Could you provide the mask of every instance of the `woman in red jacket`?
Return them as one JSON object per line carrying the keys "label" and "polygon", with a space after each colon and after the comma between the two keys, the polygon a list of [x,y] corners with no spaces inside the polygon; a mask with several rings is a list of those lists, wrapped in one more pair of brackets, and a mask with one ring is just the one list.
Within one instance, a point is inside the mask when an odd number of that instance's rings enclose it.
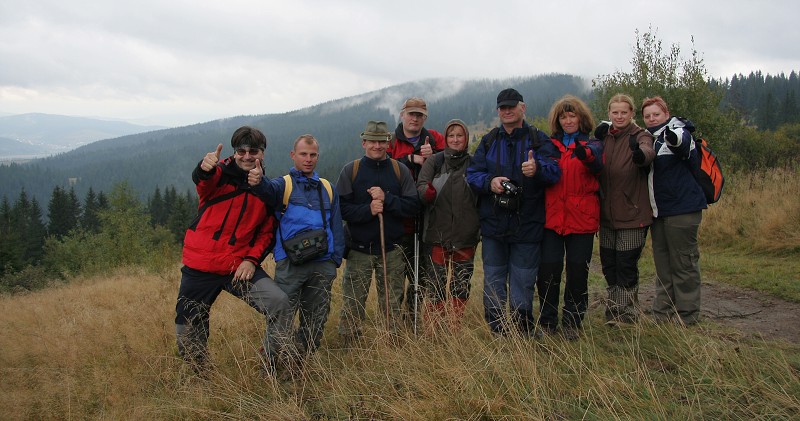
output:
{"label": "woman in red jacket", "polygon": [[595,139],[590,139],[589,134],[594,126],[593,118],[586,104],[581,100],[571,95],[565,95],[554,104],[549,115],[549,124],[552,135],[551,141],[560,152],[558,163],[562,173],[560,180],[547,188],[545,194],[546,214],[544,235],[542,243],[542,255],[537,279],[540,307],[539,326],[547,333],[557,333],[560,283],[566,256],[566,277],[562,321],[563,335],[569,340],[578,340],[580,328],[588,305],[588,271],[593,249],[593,238],[599,227],[599,187],[598,176],[603,166],[603,145]]}

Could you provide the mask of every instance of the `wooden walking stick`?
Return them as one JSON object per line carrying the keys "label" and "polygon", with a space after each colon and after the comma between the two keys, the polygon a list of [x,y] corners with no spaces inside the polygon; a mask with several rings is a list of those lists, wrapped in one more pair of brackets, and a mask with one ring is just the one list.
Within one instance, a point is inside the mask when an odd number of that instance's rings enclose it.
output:
{"label": "wooden walking stick", "polygon": [[383,275],[385,295],[385,309],[386,323],[387,331],[390,327],[390,322],[389,318],[390,314],[389,305],[389,286],[387,272],[387,267],[386,252],[384,230],[384,221],[382,213],[378,213],[380,236],[381,249],[382,257]]}

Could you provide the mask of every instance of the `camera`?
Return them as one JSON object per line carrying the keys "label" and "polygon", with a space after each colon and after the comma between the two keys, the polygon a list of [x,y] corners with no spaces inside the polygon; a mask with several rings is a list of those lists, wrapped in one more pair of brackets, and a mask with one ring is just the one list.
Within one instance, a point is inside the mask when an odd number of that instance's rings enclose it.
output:
{"label": "camera", "polygon": [[515,196],[519,193],[520,189],[513,181],[509,180],[505,180],[501,182],[501,186],[502,186],[504,191],[503,194],[509,196]]}
{"label": "camera", "polygon": [[514,182],[510,180],[505,180],[500,183],[503,188],[503,194],[494,194],[495,202],[498,206],[511,210],[517,210],[519,207],[519,200],[518,196],[522,189]]}

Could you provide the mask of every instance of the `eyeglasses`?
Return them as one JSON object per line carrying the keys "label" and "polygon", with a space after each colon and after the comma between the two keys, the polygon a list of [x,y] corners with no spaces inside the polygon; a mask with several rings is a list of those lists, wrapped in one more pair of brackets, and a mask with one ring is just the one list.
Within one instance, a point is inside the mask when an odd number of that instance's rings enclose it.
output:
{"label": "eyeglasses", "polygon": [[252,157],[253,156],[257,155],[263,150],[259,148],[249,149],[241,148],[237,148],[235,151],[237,155],[242,156],[244,156],[249,153]]}

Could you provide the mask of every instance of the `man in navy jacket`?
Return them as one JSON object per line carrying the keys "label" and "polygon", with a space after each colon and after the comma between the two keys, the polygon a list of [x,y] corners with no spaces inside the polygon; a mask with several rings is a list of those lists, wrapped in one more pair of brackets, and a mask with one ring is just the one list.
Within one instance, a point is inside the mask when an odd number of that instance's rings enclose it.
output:
{"label": "man in navy jacket", "polygon": [[[493,333],[508,334],[515,328],[524,336],[539,336],[533,313],[534,288],[539,265],[545,213],[544,202],[545,187],[557,182],[561,176],[557,163],[558,153],[546,134],[531,126],[525,120],[526,106],[520,93],[510,88],[500,92],[497,98],[497,110],[502,125],[483,137],[467,170],[467,180],[475,192],[479,195],[484,276],[484,316]],[[510,318],[506,312],[506,304],[510,305]],[[513,322],[510,327],[507,321]]]}
{"label": "man in navy jacket", "polygon": [[[343,220],[347,222],[349,252],[342,285],[343,301],[339,331],[346,345],[361,336],[362,330],[361,325],[365,317],[365,304],[374,271],[381,315],[388,315],[387,325],[392,330],[397,328],[403,296],[404,282],[403,274],[405,257],[399,244],[404,234],[404,220],[417,214],[421,206],[413,177],[407,167],[388,157],[387,150],[391,136],[386,123],[381,121],[370,121],[361,136],[365,155],[360,159],[345,165],[340,174],[336,186],[339,193]],[[388,280],[384,278],[382,254],[385,250],[386,258],[385,267]],[[383,215],[383,249],[381,239],[381,226],[378,215]]]}

